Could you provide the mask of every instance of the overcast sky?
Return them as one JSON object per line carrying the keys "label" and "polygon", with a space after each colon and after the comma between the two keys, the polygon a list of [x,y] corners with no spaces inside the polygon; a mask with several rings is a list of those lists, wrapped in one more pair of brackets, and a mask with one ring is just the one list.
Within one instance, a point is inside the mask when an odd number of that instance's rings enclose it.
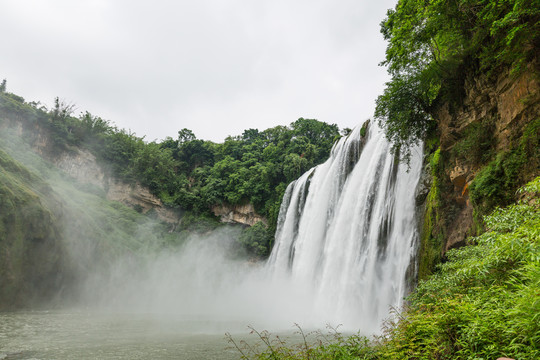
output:
{"label": "overcast sky", "polygon": [[40,101],[50,108],[56,96],[76,105],[76,114],[88,111],[151,141],[169,136],[176,138],[179,129],[192,129],[198,138],[220,142],[228,135],[239,135],[247,128],[264,129],[278,125],[288,125],[299,117],[314,118],[343,127],[352,127],[373,116],[375,98],[380,94],[388,77],[384,68],[377,66],[384,58],[385,43],[379,31],[379,23],[384,19],[387,9],[395,6],[396,0],[170,0],[0,0],[0,80],[6,78],[8,90],[22,96],[28,101]]}

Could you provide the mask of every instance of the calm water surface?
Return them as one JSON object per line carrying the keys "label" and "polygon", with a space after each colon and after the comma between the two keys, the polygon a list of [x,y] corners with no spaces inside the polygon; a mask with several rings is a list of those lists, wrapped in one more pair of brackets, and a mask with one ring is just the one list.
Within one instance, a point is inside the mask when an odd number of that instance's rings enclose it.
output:
{"label": "calm water surface", "polygon": [[224,336],[225,332],[242,330],[234,336],[236,340],[248,338],[246,326],[238,324],[208,322],[192,319],[162,316],[158,318],[154,316],[123,314],[110,314],[75,311],[35,311],[29,312],[0,313],[0,360],[29,359],[35,360],[54,359],[237,359],[241,356],[237,351],[231,348]]}

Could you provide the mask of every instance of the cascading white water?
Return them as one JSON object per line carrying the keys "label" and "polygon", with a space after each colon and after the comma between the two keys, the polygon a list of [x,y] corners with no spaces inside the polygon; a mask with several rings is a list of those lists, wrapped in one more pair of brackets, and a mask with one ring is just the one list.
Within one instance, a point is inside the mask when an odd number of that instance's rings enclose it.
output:
{"label": "cascading white water", "polygon": [[280,211],[275,245],[267,264],[267,268],[278,282],[287,281],[305,299],[311,299],[304,306],[305,313],[318,320],[368,333],[379,331],[383,319],[388,316],[390,307],[400,307],[406,292],[406,274],[413,261],[418,234],[416,226],[414,194],[421,169],[422,152],[420,146],[413,148],[410,164],[400,163],[390,151],[390,145],[379,128],[371,124],[367,138],[362,138],[359,127],[336,144],[329,159],[324,163],[308,171],[287,188]]}

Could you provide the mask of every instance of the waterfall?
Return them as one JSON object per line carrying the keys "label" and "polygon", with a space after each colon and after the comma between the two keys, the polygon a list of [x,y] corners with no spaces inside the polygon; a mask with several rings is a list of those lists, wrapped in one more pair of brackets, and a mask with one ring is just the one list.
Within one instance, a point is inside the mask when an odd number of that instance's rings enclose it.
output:
{"label": "waterfall", "polygon": [[399,162],[390,150],[391,146],[380,129],[371,123],[367,136],[361,137],[359,126],[334,146],[330,158],[324,163],[310,170],[288,186],[280,210],[275,245],[267,263],[267,270],[276,281],[287,281],[303,299],[308,299],[304,311],[320,321],[335,325],[342,324],[346,327],[368,333],[378,332],[384,318],[388,317],[391,307],[400,307],[406,294],[406,273],[414,258],[418,238],[415,210],[414,194],[421,170],[422,151],[420,146],[413,148],[410,164]]}

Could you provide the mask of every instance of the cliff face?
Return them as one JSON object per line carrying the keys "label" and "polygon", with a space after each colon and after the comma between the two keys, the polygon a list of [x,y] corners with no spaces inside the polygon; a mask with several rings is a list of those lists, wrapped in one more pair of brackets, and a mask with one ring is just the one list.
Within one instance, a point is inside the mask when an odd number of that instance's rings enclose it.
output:
{"label": "cliff face", "polygon": [[[99,166],[94,155],[85,150],[76,149],[76,151],[63,153],[52,161],[56,166],[74,179],[82,184],[90,184],[104,191],[107,200],[119,202],[127,206],[135,209],[144,214],[152,210],[159,219],[170,224],[177,224],[181,219],[181,215],[177,212],[164,206],[161,200],[151,193],[149,189],[137,183],[133,184],[129,184],[107,176],[103,169]],[[231,223],[252,226],[258,222],[262,222],[267,226],[267,220],[262,216],[257,214],[252,204],[247,203],[242,205],[229,205],[225,204],[213,206],[211,210],[224,223]]]}
{"label": "cliff face", "polygon": [[165,207],[161,201],[146,188],[137,183],[133,184],[129,184],[107,176],[102,168],[97,162],[95,156],[86,150],[77,149],[75,152],[64,153],[54,160],[55,165],[77,181],[82,184],[90,184],[104,191],[107,200],[116,201],[135,209],[144,214],[153,209],[160,220],[170,223],[177,223],[179,220],[179,215],[172,210]]}
{"label": "cliff face", "polygon": [[423,251],[431,247],[442,257],[448,249],[464,245],[467,236],[474,234],[482,227],[481,215],[494,206],[503,205],[516,195],[511,193],[539,174],[540,102],[540,90],[537,65],[533,64],[517,77],[506,71],[490,78],[484,75],[468,77],[465,82],[463,98],[452,104],[445,104],[432,114],[438,125],[439,149],[430,156],[427,172],[431,172],[432,178],[428,183],[431,187],[426,208],[426,220],[424,224]]}
{"label": "cliff face", "polygon": [[107,200],[119,202],[144,214],[151,210],[154,211],[159,220],[172,224],[177,224],[180,220],[180,214],[164,205],[161,200],[151,193],[149,189],[137,183],[129,184],[109,176],[92,153],[87,150],[77,148],[70,151],[52,155],[50,149],[52,141],[45,132],[38,131],[37,135],[37,139],[32,146],[36,152],[50,161],[58,168],[78,182],[84,185],[91,185],[103,192]]}
{"label": "cliff face", "polygon": [[79,182],[96,186],[104,190],[107,183],[107,179],[103,170],[97,163],[95,156],[88,151],[79,149],[73,152],[66,152],[57,157],[53,161],[57,168],[58,168]]}
{"label": "cliff face", "polygon": [[[176,214],[170,215],[167,209],[145,189],[139,186],[114,182],[106,177],[91,154],[79,150],[62,154],[52,161],[36,154],[36,149],[31,149],[26,142],[15,136],[18,129],[4,129],[0,135],[0,310],[48,305],[49,301],[63,303],[75,300],[79,295],[79,288],[95,277],[106,276],[114,259],[127,256],[132,259],[139,255],[139,250],[148,251],[159,248],[168,242],[168,233],[180,217]],[[158,218],[168,216],[169,225],[140,213],[154,209]],[[121,204],[127,202],[139,212]],[[163,207],[164,213],[158,212]]]}
{"label": "cliff face", "polygon": [[56,223],[59,202],[53,195],[49,186],[36,176],[28,171],[0,149],[0,289],[0,309],[30,305],[39,300],[53,295],[64,281],[64,249],[60,235],[61,231]]}
{"label": "cliff face", "polygon": [[233,205],[217,205],[212,207],[212,211],[216,216],[220,217],[221,222],[228,223],[233,223],[245,225],[252,226],[259,222],[263,222],[267,226],[267,220],[261,215],[257,214],[252,204],[248,204],[231,206]]}
{"label": "cliff face", "polygon": [[451,149],[463,136],[467,128],[474,123],[491,122],[493,127],[493,137],[497,151],[509,150],[514,144],[515,140],[521,136],[524,126],[539,114],[540,108],[540,90],[537,76],[531,71],[523,73],[515,78],[508,70],[493,79],[486,76],[468,78],[465,83],[465,95],[461,105],[450,111],[447,103],[434,115],[439,126],[441,149],[446,151]]}

